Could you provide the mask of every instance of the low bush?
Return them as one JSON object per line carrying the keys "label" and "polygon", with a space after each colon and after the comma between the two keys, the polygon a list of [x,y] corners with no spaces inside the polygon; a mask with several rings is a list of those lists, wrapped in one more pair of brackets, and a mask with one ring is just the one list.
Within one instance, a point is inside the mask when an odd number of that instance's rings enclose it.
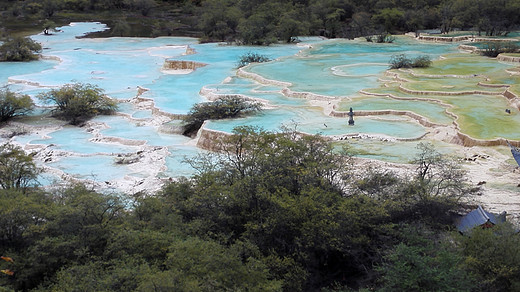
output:
{"label": "low bush", "polygon": [[431,66],[432,62],[429,56],[425,55],[417,57],[418,58],[412,59],[408,58],[405,54],[400,54],[398,55],[393,55],[390,60],[390,69],[409,68],[426,68]]}
{"label": "low bush", "polygon": [[512,42],[489,42],[484,45],[484,49],[480,50],[481,55],[489,57],[497,57],[499,54],[504,53],[514,53],[519,51],[519,46]]}
{"label": "low bush", "polygon": [[30,96],[26,95],[18,95],[6,88],[2,88],[4,89],[0,89],[0,122],[4,122],[16,116],[25,115],[33,109],[34,104]]}
{"label": "low bush", "polygon": [[41,45],[29,38],[17,37],[6,39],[6,41],[0,46],[0,61],[28,61],[35,60],[39,58],[38,54],[42,51]]}
{"label": "low bush", "polygon": [[397,55],[393,55],[390,60],[390,69],[409,68],[411,68],[411,60],[404,54],[401,54]]}
{"label": "low bush", "polygon": [[237,67],[238,68],[244,67],[245,66],[251,63],[256,63],[267,62],[271,60],[266,56],[256,53],[252,52],[248,52],[240,57]]}
{"label": "low bush", "polygon": [[432,62],[429,56],[424,55],[418,57],[413,60],[412,65],[413,68],[426,68],[431,66]]}
{"label": "low bush", "polygon": [[102,89],[95,85],[89,84],[76,83],[74,84],[67,84],[58,89],[53,89],[48,92],[42,93],[38,95],[38,98],[43,101],[48,103],[53,102],[58,106],[54,111],[54,115],[61,119],[69,121],[72,125],[77,125],[99,114],[110,114],[114,112],[116,108],[116,102],[105,95]]}
{"label": "low bush", "polygon": [[184,120],[184,128],[183,135],[190,136],[197,132],[203,124],[205,120],[230,118],[242,116],[254,112],[261,110],[261,104],[257,102],[252,102],[242,98],[230,96],[232,97],[223,97],[213,102],[207,102],[195,104],[191,109]]}

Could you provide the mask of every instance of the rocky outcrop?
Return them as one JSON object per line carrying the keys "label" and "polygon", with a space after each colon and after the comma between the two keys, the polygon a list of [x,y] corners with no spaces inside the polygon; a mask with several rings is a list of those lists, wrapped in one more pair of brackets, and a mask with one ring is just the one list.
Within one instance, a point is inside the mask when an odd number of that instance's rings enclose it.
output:
{"label": "rocky outcrop", "polygon": [[193,70],[206,66],[207,64],[192,61],[176,60],[165,60],[165,62],[163,65],[163,70]]}
{"label": "rocky outcrop", "polygon": [[199,92],[200,95],[205,97],[207,100],[214,101],[220,98],[227,97],[234,97],[241,98],[247,100],[254,100],[250,97],[242,94],[224,93],[220,93],[215,89],[208,88],[204,85]]}
{"label": "rocky outcrop", "polygon": [[460,36],[455,37],[441,36],[421,35],[416,39],[424,41],[443,42],[458,42],[472,40],[474,39],[474,37],[470,35]]}
{"label": "rocky outcrop", "polygon": [[182,114],[175,114],[163,111],[156,107],[153,99],[149,98],[141,97],[139,93],[137,96],[126,102],[129,102],[133,104],[137,107],[142,110],[151,110],[153,116],[162,116],[172,120],[178,120],[182,119],[186,116]]}
{"label": "rocky outcrop", "polygon": [[464,41],[479,42],[501,42],[518,41],[517,39],[503,38],[488,38],[476,37],[472,35],[454,36],[455,37],[443,36],[421,35],[416,39],[424,41],[443,42],[460,42]]}
{"label": "rocky outcrop", "polygon": [[282,94],[288,97],[301,98],[312,100],[324,100],[326,101],[336,99],[336,97],[327,96],[309,92],[297,92],[293,91],[288,88],[285,88],[281,90]]}
{"label": "rocky outcrop", "polygon": [[218,152],[223,150],[223,145],[222,140],[227,137],[231,136],[232,134],[220,131],[208,129],[204,127],[205,122],[198,133],[197,138],[197,147],[210,151],[214,151]]}
{"label": "rocky outcrop", "polygon": [[239,68],[236,73],[237,76],[254,80],[262,84],[272,85],[277,86],[288,87],[292,85],[292,83],[275,80],[268,79],[261,76],[257,74],[251,72],[245,71],[243,66],[243,68]]}
{"label": "rocky outcrop", "polygon": [[509,88],[510,86],[511,85],[505,84],[489,84],[481,82],[478,82],[477,85],[479,86],[491,88]]}
{"label": "rocky outcrop", "polygon": [[97,137],[89,139],[90,142],[104,143],[108,143],[119,144],[127,146],[141,146],[146,144],[146,141],[142,140],[135,140],[118,137],[107,136],[103,136],[101,137]]}
{"label": "rocky outcrop", "polygon": [[520,110],[520,99],[516,94],[512,92],[509,89],[505,91],[503,95],[508,99],[511,105],[512,106]]}
{"label": "rocky outcrop", "polygon": [[186,48],[185,55],[189,55],[196,54],[196,50],[192,48],[188,45]]}
{"label": "rocky outcrop", "polygon": [[502,138],[487,140],[476,139],[464,134],[459,131],[456,136],[451,142],[460,145],[467,147],[480,146],[507,146],[508,141],[511,145],[518,147],[520,147],[520,141],[516,141],[508,140]]}
{"label": "rocky outcrop", "polygon": [[466,45],[462,44],[458,46],[458,49],[471,52],[476,52],[480,51],[476,46],[468,45]]}
{"label": "rocky outcrop", "polygon": [[399,89],[399,90],[408,94],[417,95],[426,95],[447,96],[472,95],[500,95],[503,94],[498,92],[482,91],[478,90],[466,91],[455,91],[451,92],[441,91],[430,91],[414,90],[408,89],[401,85],[400,84]]}
{"label": "rocky outcrop", "polygon": [[498,61],[511,62],[519,63],[520,61],[520,56],[511,56],[504,54],[500,54],[496,57]]}

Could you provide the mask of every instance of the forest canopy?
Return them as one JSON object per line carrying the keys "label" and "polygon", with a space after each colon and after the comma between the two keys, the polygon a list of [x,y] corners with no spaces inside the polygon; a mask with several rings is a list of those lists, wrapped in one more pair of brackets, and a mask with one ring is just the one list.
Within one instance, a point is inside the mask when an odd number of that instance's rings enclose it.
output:
{"label": "forest canopy", "polygon": [[322,36],[332,38],[352,38],[361,36],[382,35],[390,33],[416,32],[422,30],[437,30],[444,34],[456,30],[473,30],[476,34],[490,36],[505,35],[518,27],[520,23],[520,5],[517,0],[415,0],[411,1],[403,0],[394,1],[378,0],[218,0],[120,0],[116,1],[102,0],[93,1],[73,0],[51,0],[41,1],[26,0],[1,2],[0,7],[3,15],[0,24],[8,29],[13,29],[25,26],[44,27],[48,32],[48,23],[65,23],[86,19],[107,22],[114,30],[107,35],[126,36],[187,35],[200,37],[202,41],[226,41],[241,44],[260,44],[267,45],[274,42],[291,42],[297,40],[297,36],[308,35]]}
{"label": "forest canopy", "polygon": [[234,130],[234,135],[220,139],[221,151],[186,161],[198,170],[194,176],[169,182],[157,193],[118,194],[97,192],[81,184],[49,189],[38,187],[33,183],[39,172],[34,166],[31,155],[14,146],[4,145],[0,154],[7,161],[1,176],[12,178],[13,184],[0,185],[0,285],[7,291],[334,291],[452,291],[513,291],[520,283],[520,239],[513,226],[505,223],[490,230],[475,229],[470,237],[453,232],[453,214],[468,209],[464,202],[473,192],[468,187],[464,172],[454,159],[440,154],[430,144],[418,143],[419,154],[414,158],[415,170],[401,174],[378,168],[359,166],[346,149],[337,150],[324,137],[303,135],[289,129],[276,133],[252,127],[241,127]]}

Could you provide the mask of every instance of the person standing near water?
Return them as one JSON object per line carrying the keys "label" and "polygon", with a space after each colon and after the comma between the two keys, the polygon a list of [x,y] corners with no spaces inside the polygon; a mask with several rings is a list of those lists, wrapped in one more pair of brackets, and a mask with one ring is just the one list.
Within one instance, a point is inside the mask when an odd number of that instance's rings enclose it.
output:
{"label": "person standing near water", "polygon": [[352,126],[354,125],[354,121],[353,117],[354,115],[352,107],[351,106],[349,113],[348,112],[349,119],[348,123],[351,127]]}

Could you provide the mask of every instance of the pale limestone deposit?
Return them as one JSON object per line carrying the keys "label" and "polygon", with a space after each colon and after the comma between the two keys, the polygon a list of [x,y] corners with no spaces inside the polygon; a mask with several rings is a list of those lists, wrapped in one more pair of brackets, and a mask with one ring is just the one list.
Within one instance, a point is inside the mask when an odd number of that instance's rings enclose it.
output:
{"label": "pale limestone deposit", "polygon": [[467,41],[474,42],[501,42],[518,41],[517,39],[507,38],[490,38],[480,37],[472,35],[455,36],[451,37],[449,36],[431,35],[427,35],[421,34],[416,38],[421,41],[444,42],[469,42]]}
{"label": "pale limestone deposit", "polygon": [[165,60],[165,61],[161,70],[161,72],[165,73],[166,74],[188,74],[199,68],[206,66],[207,64],[192,61],[178,60]]}
{"label": "pale limestone deposit", "polygon": [[520,56],[511,56],[504,54],[500,54],[496,57],[498,61],[511,62],[519,63],[520,61]]}

